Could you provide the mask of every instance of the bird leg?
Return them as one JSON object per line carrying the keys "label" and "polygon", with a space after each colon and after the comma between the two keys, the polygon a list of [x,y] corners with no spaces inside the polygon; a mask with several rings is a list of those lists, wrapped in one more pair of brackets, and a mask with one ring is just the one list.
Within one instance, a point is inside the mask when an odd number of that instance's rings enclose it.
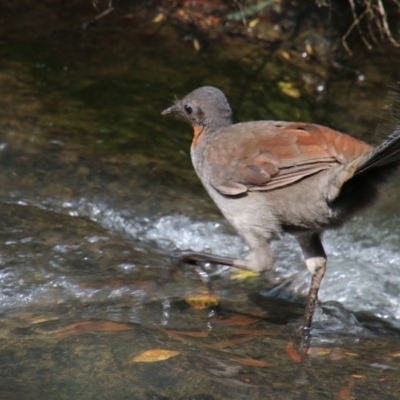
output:
{"label": "bird leg", "polygon": [[320,235],[317,233],[307,234],[295,235],[301,247],[306,260],[307,267],[312,276],[311,284],[307,298],[307,302],[302,323],[301,330],[304,335],[308,335],[311,329],[311,326],[314,313],[320,285],[326,270],[326,255],[321,242]]}
{"label": "bird leg", "polygon": [[213,255],[208,253],[187,251],[183,251],[175,255],[173,260],[169,267],[165,272],[161,278],[159,283],[164,283],[170,281],[172,277],[178,268],[180,264],[185,263],[193,265],[198,265],[202,269],[201,263],[221,264],[222,265],[233,266],[237,268],[242,269],[248,270],[244,263],[240,264],[240,260],[235,259],[227,257]]}
{"label": "bird leg", "polygon": [[181,252],[176,256],[174,262],[177,263],[184,263],[195,264],[199,262],[206,263],[218,264],[230,266],[236,266],[235,264],[236,260],[232,258],[220,256],[213,255],[208,253],[198,252],[185,251]]}

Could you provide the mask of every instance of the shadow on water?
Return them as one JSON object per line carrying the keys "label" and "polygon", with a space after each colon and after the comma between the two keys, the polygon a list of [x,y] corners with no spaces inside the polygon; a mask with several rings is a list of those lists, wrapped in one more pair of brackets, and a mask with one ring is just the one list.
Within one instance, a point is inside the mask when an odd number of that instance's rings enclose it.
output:
{"label": "shadow on water", "polygon": [[[121,7],[83,36],[76,28],[95,14],[90,2],[58,3],[4,2],[0,5],[0,215],[0,399],[126,399],[263,399],[376,398],[399,399],[398,375],[400,303],[398,203],[400,194],[396,182],[387,188],[380,205],[356,218],[343,229],[325,235],[330,264],[321,292],[322,305],[318,310],[309,358],[304,363],[296,349],[299,341],[297,330],[309,281],[299,249],[289,237],[275,243],[276,271],[269,277],[234,281],[226,267],[210,271],[216,307],[199,310],[190,305],[190,298],[208,291],[191,267],[184,267],[164,286],[156,283],[170,264],[174,251],[189,249],[236,256],[247,251],[206,196],[191,167],[189,152],[191,129],[159,115],[174,99],[201,85],[217,85],[227,93],[238,120],[260,119],[311,120],[378,142],[375,126],[385,120],[380,117],[388,87],[398,79],[398,51],[380,48],[352,59],[365,80],[343,71],[333,72],[305,59],[297,69],[297,59],[289,61],[267,47],[236,38],[214,42],[198,54],[170,23],[159,27],[146,7]],[[167,360],[153,363],[137,362],[132,358],[149,349],[175,350],[180,354]],[[280,282],[279,290],[270,289]]]}

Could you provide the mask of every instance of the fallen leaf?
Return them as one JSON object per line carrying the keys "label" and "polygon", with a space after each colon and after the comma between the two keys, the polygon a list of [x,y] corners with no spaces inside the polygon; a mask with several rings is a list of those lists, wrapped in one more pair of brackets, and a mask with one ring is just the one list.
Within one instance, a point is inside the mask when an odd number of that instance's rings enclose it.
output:
{"label": "fallen leaf", "polygon": [[148,350],[142,353],[128,361],[128,363],[139,362],[154,362],[163,361],[176,356],[180,354],[180,352],[179,351],[175,351],[163,349],[151,349],[153,350]]}
{"label": "fallen leaf", "polygon": [[253,271],[249,271],[243,270],[231,274],[230,276],[230,280],[245,280],[251,278],[258,278],[260,275],[261,274]]}
{"label": "fallen leaf", "polygon": [[206,295],[199,295],[189,296],[185,298],[185,301],[191,306],[196,309],[205,309],[218,306],[220,302],[220,298],[217,296],[208,294]]}
{"label": "fallen leaf", "polygon": [[207,19],[206,17],[206,21],[207,25],[212,26],[210,25],[215,25],[221,23],[221,19],[212,15],[210,15],[210,17],[209,15]]}
{"label": "fallen leaf", "polygon": [[31,324],[33,325],[45,323],[47,322],[59,320],[59,318],[55,316],[43,316],[39,317],[36,317],[32,319]]}
{"label": "fallen leaf", "polygon": [[291,58],[291,57],[290,53],[284,50],[281,50],[279,53],[283,59],[284,58],[286,60],[290,60]]}
{"label": "fallen leaf", "polygon": [[194,38],[193,41],[193,45],[196,52],[199,52],[201,49],[200,41],[198,39]]}
{"label": "fallen leaf", "polygon": [[261,21],[257,18],[256,18],[252,20],[248,23],[249,28],[253,28]]}
{"label": "fallen leaf", "polygon": [[356,379],[365,379],[366,377],[365,375],[353,374],[351,376]]}
{"label": "fallen leaf", "polygon": [[394,358],[400,357],[400,352],[393,352],[395,353],[391,353],[387,354],[391,357],[395,357]]}
{"label": "fallen leaf", "polygon": [[325,348],[311,347],[307,350],[307,354],[313,356],[324,356],[329,354],[332,352],[332,348]]}
{"label": "fallen leaf", "polygon": [[272,364],[259,360],[248,358],[230,358],[230,359],[243,365],[257,367],[271,367],[272,365]]}
{"label": "fallen leaf", "polygon": [[271,332],[266,330],[260,329],[239,329],[241,330],[237,330],[232,334],[236,335],[240,335],[259,336],[267,336],[272,334]]}
{"label": "fallen leaf", "polygon": [[353,389],[355,382],[355,381],[352,377],[349,382],[346,386],[342,387],[339,393],[339,399],[342,400],[347,400],[351,399],[351,390]]}
{"label": "fallen leaf", "polygon": [[203,338],[209,336],[210,332],[206,331],[202,332],[184,331],[176,331],[172,330],[167,332],[171,332],[175,334],[192,337],[199,337]]}
{"label": "fallen leaf", "polygon": [[358,354],[356,353],[351,352],[347,352],[342,349],[338,348],[333,348],[331,352],[329,353],[328,358],[331,360],[335,361],[340,360],[349,356],[358,356]]}
{"label": "fallen leaf", "polygon": [[133,327],[120,323],[109,321],[85,321],[81,322],[74,323],[63,329],[57,332],[57,338],[63,338],[74,335],[91,332],[98,331],[104,331],[108,332],[113,331],[124,331],[133,330]]}
{"label": "fallen leaf", "polygon": [[310,55],[314,54],[313,53],[313,49],[312,47],[308,42],[305,46],[306,52]]}
{"label": "fallen leaf", "polygon": [[179,331],[169,330],[161,328],[158,329],[167,335],[171,338],[175,340],[180,340],[178,341],[186,342],[191,341],[186,337],[199,337],[203,338],[208,336],[210,332],[197,332]]}
{"label": "fallen leaf", "polygon": [[217,349],[222,349],[235,346],[236,345],[245,343],[254,339],[251,337],[239,337],[241,338],[237,338],[229,340],[219,342],[214,344],[208,345],[204,345],[204,347],[207,347]]}
{"label": "fallen leaf", "polygon": [[258,318],[253,317],[245,315],[238,315],[227,319],[215,321],[213,322],[228,325],[247,325],[255,323],[260,321],[260,319]]}
{"label": "fallen leaf", "polygon": [[293,84],[294,83],[281,81],[277,83],[281,91],[288,96],[294,98],[298,98],[302,95],[301,94],[300,90],[296,88]]}
{"label": "fallen leaf", "polygon": [[162,22],[165,18],[165,16],[161,13],[158,14],[158,15],[154,17],[152,22],[154,23],[158,23]]}
{"label": "fallen leaf", "polygon": [[358,354],[357,353],[347,352],[339,348],[325,348],[311,347],[307,350],[307,354],[311,356],[328,356],[329,359],[334,361],[343,359],[344,358],[348,356],[358,356]]}
{"label": "fallen leaf", "polygon": [[263,318],[269,315],[269,313],[267,311],[259,309],[260,310],[252,310],[251,314],[250,315],[250,316],[259,318],[259,317]]}
{"label": "fallen leaf", "polygon": [[172,331],[169,331],[165,329],[159,328],[160,330],[166,334],[172,339],[177,340],[183,342],[188,342],[188,339]]}
{"label": "fallen leaf", "polygon": [[293,345],[293,341],[289,341],[286,347],[286,351],[289,356],[292,360],[293,361],[297,363],[301,363],[302,359],[300,354],[294,349]]}
{"label": "fallen leaf", "polygon": [[352,352],[350,352],[344,351],[344,355],[345,354],[348,356],[359,356],[359,354]]}

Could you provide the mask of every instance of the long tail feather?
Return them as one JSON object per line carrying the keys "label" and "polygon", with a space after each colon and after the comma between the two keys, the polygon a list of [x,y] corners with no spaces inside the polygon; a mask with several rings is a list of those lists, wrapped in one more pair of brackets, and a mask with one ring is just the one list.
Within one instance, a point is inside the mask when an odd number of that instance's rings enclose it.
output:
{"label": "long tail feather", "polygon": [[398,126],[390,136],[380,145],[373,150],[364,161],[358,167],[355,173],[355,175],[361,174],[372,168],[377,168],[391,165],[392,164],[394,168],[396,165],[400,165],[400,126]]}

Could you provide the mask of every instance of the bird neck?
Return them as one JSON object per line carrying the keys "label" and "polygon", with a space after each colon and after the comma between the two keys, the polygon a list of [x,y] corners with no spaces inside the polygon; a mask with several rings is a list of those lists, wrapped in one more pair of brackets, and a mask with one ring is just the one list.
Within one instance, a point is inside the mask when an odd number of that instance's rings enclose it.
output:
{"label": "bird neck", "polygon": [[205,133],[209,134],[213,136],[223,129],[231,125],[232,125],[232,121],[230,109],[229,111],[228,109],[225,113],[220,111],[216,116],[209,117],[204,125],[205,129]]}
{"label": "bird neck", "polygon": [[197,148],[203,140],[207,137],[212,137],[218,134],[222,129],[231,125],[232,123],[231,118],[221,118],[221,116],[217,116],[219,117],[215,119],[208,119],[205,123],[201,124],[193,124],[193,132],[194,134],[192,144],[193,148]]}

